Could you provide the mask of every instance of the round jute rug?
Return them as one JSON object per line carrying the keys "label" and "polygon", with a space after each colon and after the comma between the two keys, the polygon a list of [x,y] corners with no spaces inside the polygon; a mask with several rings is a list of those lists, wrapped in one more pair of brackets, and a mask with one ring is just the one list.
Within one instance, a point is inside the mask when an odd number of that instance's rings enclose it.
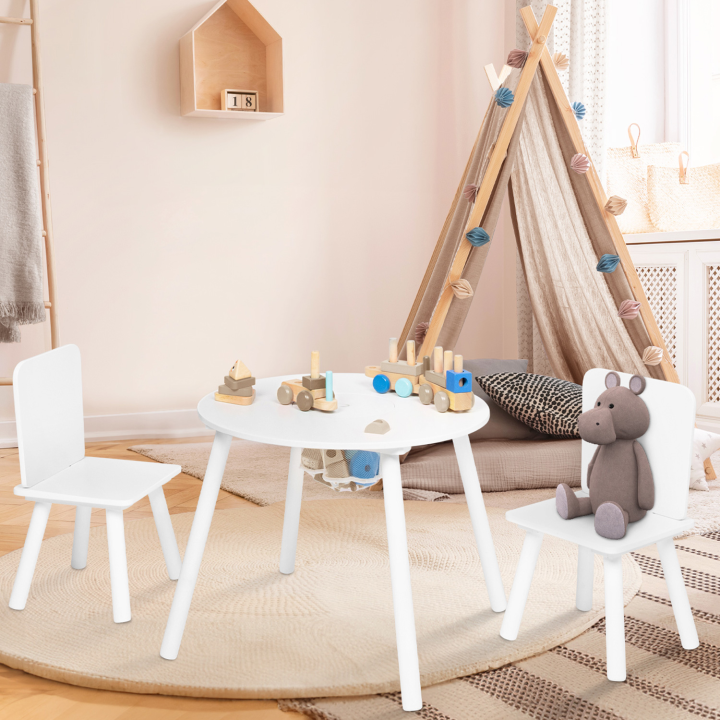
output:
{"label": "round jute rug", "polygon": [[[78,572],[70,568],[72,535],[58,536],[44,541],[26,610],[13,612],[7,605],[21,551],[0,558],[0,662],[51,679],[94,688],[185,696],[239,698],[276,698],[356,695],[399,690],[399,684],[383,504],[376,500],[314,501],[303,504],[295,574],[286,577],[277,572],[284,504],[216,511],[179,656],[174,662],[161,659],[159,651],[175,586],[167,577],[152,518],[125,523],[133,619],[117,626],[112,620],[105,527],[92,529],[87,569]],[[490,609],[466,506],[406,501],[406,511],[422,684],[426,685],[496,667],[540,652],[577,636],[603,615],[602,566],[597,562],[594,610],[584,614],[574,608],[576,552],[573,546],[548,537],[543,544],[518,641],[510,643],[498,637],[502,616]],[[488,509],[505,588],[509,590],[524,534],[504,519],[504,511]],[[641,571],[629,557],[624,565],[626,603],[638,591]],[[194,514],[172,516],[182,553]]]}

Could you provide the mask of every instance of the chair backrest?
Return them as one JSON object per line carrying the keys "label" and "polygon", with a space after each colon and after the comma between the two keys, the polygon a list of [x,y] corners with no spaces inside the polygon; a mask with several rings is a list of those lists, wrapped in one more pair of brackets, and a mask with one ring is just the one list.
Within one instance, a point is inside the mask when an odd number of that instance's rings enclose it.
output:
{"label": "chair backrest", "polygon": [[30,487],[52,476],[82,459],[85,454],[81,367],[80,352],[76,345],[68,345],[20,362],[15,368],[13,377],[14,399],[22,485]]}
{"label": "chair backrest", "polygon": [[[648,408],[650,416],[649,430],[638,440],[647,454],[652,471],[655,487],[655,504],[652,512],[671,518],[680,520],[686,517],[687,510],[696,406],[694,394],[685,386],[661,380],[646,378],[646,387],[641,396]],[[595,368],[588,371],[584,376],[582,408],[584,412],[592,408],[598,397],[605,389],[605,378],[609,370]],[[598,445],[582,441],[582,488],[587,491],[587,467]],[[631,374],[618,372],[623,387],[628,387]]]}

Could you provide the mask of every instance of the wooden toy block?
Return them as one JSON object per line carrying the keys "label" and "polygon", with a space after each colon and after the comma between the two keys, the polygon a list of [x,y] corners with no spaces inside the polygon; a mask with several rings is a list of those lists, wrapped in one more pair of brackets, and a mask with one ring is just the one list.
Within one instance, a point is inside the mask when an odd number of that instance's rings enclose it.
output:
{"label": "wooden toy block", "polygon": [[425,373],[425,377],[427,380],[443,389],[447,388],[446,387],[446,377],[442,372],[438,373],[433,371],[429,371]]}
{"label": "wooden toy block", "polygon": [[304,449],[301,455],[301,462],[304,467],[311,470],[321,470],[323,467],[323,460],[322,451],[317,449]]}
{"label": "wooden toy block", "polygon": [[[445,391],[446,389],[444,385],[437,384],[428,378],[427,374],[420,378],[420,385],[428,385],[432,387],[434,393],[441,391]],[[431,375],[435,375],[433,372]]]}
{"label": "wooden toy block", "polygon": [[406,346],[406,352],[407,362],[408,366],[412,367],[416,365],[416,355],[415,340],[408,340]]}
{"label": "wooden toy block", "polygon": [[336,463],[344,461],[344,456],[342,450],[331,449],[322,451],[325,469]]}
{"label": "wooden toy block", "polygon": [[446,391],[450,398],[450,409],[455,412],[462,412],[470,410],[474,404],[474,393],[470,392],[466,393],[455,393],[450,391]]}
{"label": "wooden toy block", "polygon": [[389,342],[389,361],[395,364],[398,360],[398,343],[397,338],[391,338]]}
{"label": "wooden toy block", "polygon": [[456,372],[462,372],[463,370],[463,356],[461,355],[455,355],[454,360],[454,365],[453,370]]}
{"label": "wooden toy block", "polygon": [[443,372],[447,372],[448,370],[452,370],[453,366],[453,351],[449,350],[444,352],[443,357]]}
{"label": "wooden toy block", "polygon": [[224,89],[221,94],[221,109],[228,111],[244,111],[257,112],[258,108],[257,91],[253,90],[233,89]]}
{"label": "wooden toy block", "polygon": [[448,370],[446,374],[446,389],[455,393],[467,393],[472,391],[472,374],[466,371],[456,372],[452,370]]}
{"label": "wooden toy block", "polygon": [[218,393],[226,395],[230,395],[238,397],[251,397],[253,393],[253,387],[251,386],[245,388],[241,388],[237,390],[232,389],[226,385],[221,385],[218,389]]}
{"label": "wooden toy block", "polygon": [[328,478],[337,479],[342,479],[351,477],[350,467],[347,461],[343,457],[341,451],[337,451],[341,457],[340,461],[326,467],[324,473]]}
{"label": "wooden toy block", "polygon": [[422,366],[423,364],[423,374],[428,373],[426,372],[431,371],[431,360],[429,356],[424,356]]}
{"label": "wooden toy block", "polygon": [[381,370],[380,366],[369,365],[365,367],[364,373],[366,377],[373,378],[377,375],[380,374]]}
{"label": "wooden toy block", "polygon": [[283,381],[283,385],[289,386],[293,391],[293,401],[297,403],[297,397],[301,391],[308,391],[314,399],[323,398],[325,397],[325,386],[314,390],[310,390],[304,386],[300,378],[287,381]]}
{"label": "wooden toy block", "polygon": [[311,372],[310,376],[312,379],[316,379],[320,377],[320,373],[319,369],[320,365],[319,351],[312,351],[311,356]]}
{"label": "wooden toy block", "polygon": [[255,389],[252,390],[252,395],[248,397],[245,397],[215,393],[215,397],[216,401],[240,405],[251,405],[255,397]]}
{"label": "wooden toy block", "polygon": [[239,360],[237,360],[230,370],[229,375],[233,380],[240,380],[252,377],[252,375],[248,368]]}
{"label": "wooden toy block", "polygon": [[310,376],[302,376],[302,385],[307,389],[312,391],[313,390],[321,389],[325,390],[326,382],[325,377],[321,375],[321,376],[314,378]]}
{"label": "wooden toy block", "polygon": [[368,424],[365,429],[365,433],[378,434],[385,434],[391,429],[389,423],[385,420],[379,419]]}
{"label": "wooden toy block", "polygon": [[350,471],[353,477],[361,479],[372,479],[379,473],[379,454],[367,451],[357,451],[350,459]]}
{"label": "wooden toy block", "polygon": [[432,368],[433,372],[440,374],[443,372],[443,351],[442,347],[436,346],[433,351],[433,366]]}
{"label": "wooden toy block", "polygon": [[257,112],[257,93],[243,93],[241,96],[241,101],[242,109],[245,111]]}
{"label": "wooden toy block", "polygon": [[423,365],[415,365],[411,366],[405,361],[392,362],[388,360],[381,363],[381,372],[386,373],[392,373],[410,376],[411,377],[417,377],[422,374],[423,369]]}
{"label": "wooden toy block", "polygon": [[337,397],[336,396],[331,400],[326,400],[325,397],[315,399],[313,407],[318,410],[326,412],[331,412],[337,409],[338,405]]}
{"label": "wooden toy block", "polygon": [[238,380],[235,380],[228,375],[224,379],[224,384],[228,387],[233,390],[237,390],[241,388],[245,388],[254,385],[257,380],[253,377],[249,377]]}

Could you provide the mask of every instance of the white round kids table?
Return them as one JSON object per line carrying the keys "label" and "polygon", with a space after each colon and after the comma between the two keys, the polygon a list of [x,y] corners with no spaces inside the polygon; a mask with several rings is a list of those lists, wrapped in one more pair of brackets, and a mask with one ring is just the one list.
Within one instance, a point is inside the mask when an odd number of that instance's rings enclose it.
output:
{"label": "white round kids table", "polygon": [[[212,393],[204,397],[197,406],[201,421],[216,433],[162,644],[161,657],[173,661],[178,654],[231,442],[232,437],[291,448],[279,570],[285,575],[294,572],[304,472],[301,459],[302,448],[378,451],[383,485],[400,680],[404,711],[421,710],[422,704],[399,457],[414,446],[453,440],[479,554],[492,609],[497,613],[506,609],[506,599],[468,435],[488,423],[489,411],[487,404],[477,398],[472,409],[465,413],[438,412],[433,405],[423,406],[417,397],[402,398],[393,393],[381,395],[373,391],[371,379],[359,374],[336,374],[333,379],[339,408],[331,414],[313,410],[302,413],[295,404],[282,406],[275,395],[282,381],[299,375],[259,380],[256,385],[256,399],[250,407],[216,402]],[[377,418],[389,422],[390,431],[383,435],[364,433],[366,426]]]}

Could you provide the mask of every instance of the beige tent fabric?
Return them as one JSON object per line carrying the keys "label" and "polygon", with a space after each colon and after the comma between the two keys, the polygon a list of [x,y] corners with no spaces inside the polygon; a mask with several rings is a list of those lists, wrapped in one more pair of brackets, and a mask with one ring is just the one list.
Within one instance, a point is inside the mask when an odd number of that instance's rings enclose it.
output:
{"label": "beige tent fabric", "polygon": [[539,70],[525,104],[525,114],[512,176],[512,195],[518,242],[533,312],[543,344],[556,376],[579,383],[587,370],[593,367],[607,367],[627,372],[648,374],[622,320],[617,317],[617,303],[606,282],[608,276],[594,269],[600,256],[593,245],[575,194],[580,183],[573,183],[558,138],[547,96]]}

